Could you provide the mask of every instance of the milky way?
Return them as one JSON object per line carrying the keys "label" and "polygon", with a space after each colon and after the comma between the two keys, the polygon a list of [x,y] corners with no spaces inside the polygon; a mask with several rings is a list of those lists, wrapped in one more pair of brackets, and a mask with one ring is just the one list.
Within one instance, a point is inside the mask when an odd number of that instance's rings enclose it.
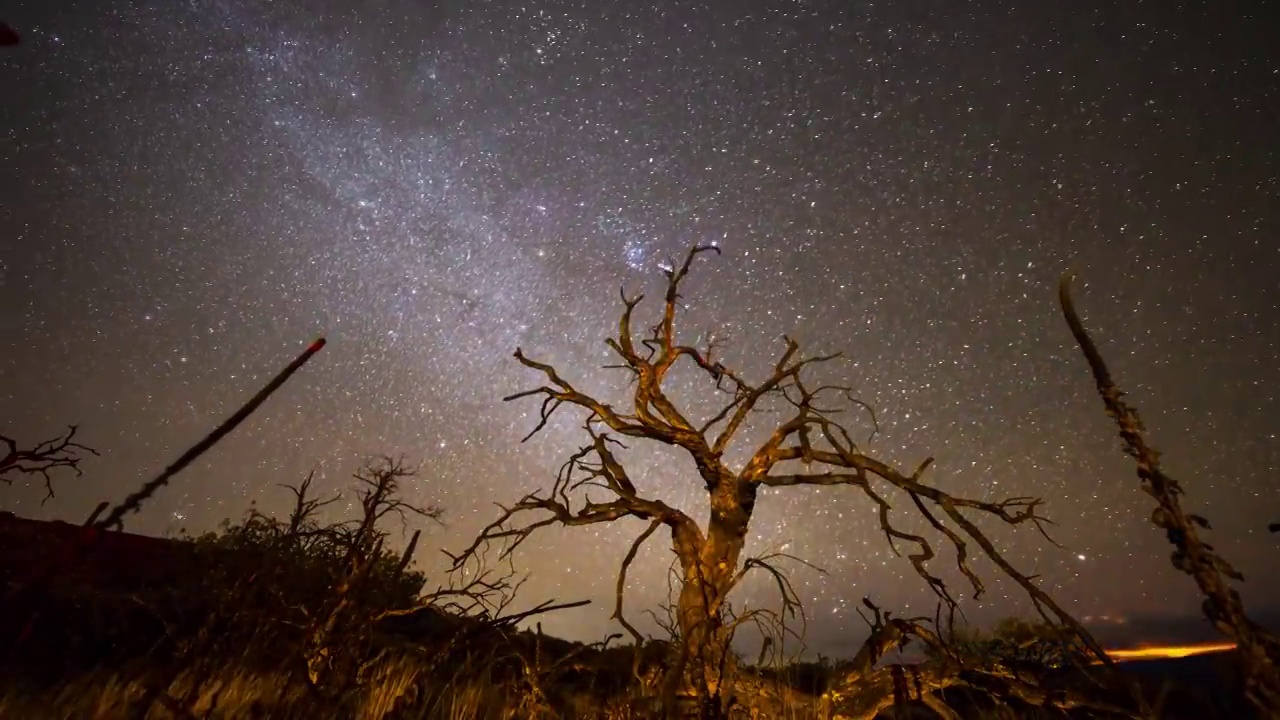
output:
{"label": "milky way", "polygon": [[[249,422],[152,501],[129,527],[140,532],[204,531],[250,507],[282,511],[288,484],[315,468],[325,489],[339,489],[367,455],[403,455],[422,467],[410,497],[445,507],[447,526],[429,529],[430,545],[457,550],[507,502],[544,484],[581,441],[580,418],[566,416],[526,444],[537,402],[503,403],[501,397],[539,381],[510,356],[517,346],[607,399],[626,391],[602,340],[616,328],[619,289],[657,291],[661,264],[694,242],[717,242],[724,256],[698,262],[687,286],[686,336],[727,335],[726,363],[765,373],[788,333],[814,352],[846,352],[821,378],[852,386],[881,420],[870,453],[907,469],[933,454],[932,482],[956,495],[1044,495],[1060,549],[1028,530],[990,529],[1012,558],[1082,616],[1138,617],[1195,614],[1194,588],[1168,566],[1168,552],[1055,306],[1054,281],[1067,267],[1080,271],[1079,305],[1196,509],[1218,522],[1218,547],[1250,576],[1244,597],[1259,608],[1280,604],[1280,584],[1265,572],[1280,551],[1265,525],[1280,518],[1280,392],[1280,281],[1280,65],[1259,20],[1214,11],[1030,3],[1016,11],[940,2],[859,4],[822,0],[703,3],[468,2],[439,7],[403,0],[328,2],[100,2],[24,8],[5,18],[25,39],[2,54],[5,239],[1,251],[0,431],[33,440],[76,422],[84,441],[102,450],[44,506],[39,487],[3,487],[2,505],[25,515],[81,520],[99,500],[119,498],[217,424],[319,333],[331,344]],[[827,570],[794,567],[815,648],[838,652],[864,631],[854,605],[864,596],[901,611],[932,612],[933,596],[880,535],[873,506],[853,490],[770,490],[759,504],[749,551],[785,550]],[[612,573],[642,522],[546,532],[519,554],[527,601],[593,599],[591,608],[544,619],[546,630],[583,640],[610,633]],[[626,457],[644,488],[700,515],[697,474],[676,455],[637,447]],[[670,550],[653,539],[631,574],[630,607],[651,608],[665,596]],[[1017,590],[982,563],[991,592],[969,611],[979,621],[1025,610]],[[692,373],[673,378],[672,392],[696,414],[710,410],[714,389]],[[740,603],[773,603],[769,582],[744,586]],[[905,530],[922,527],[904,503],[897,514]],[[423,551],[420,566],[438,575],[436,554]]]}

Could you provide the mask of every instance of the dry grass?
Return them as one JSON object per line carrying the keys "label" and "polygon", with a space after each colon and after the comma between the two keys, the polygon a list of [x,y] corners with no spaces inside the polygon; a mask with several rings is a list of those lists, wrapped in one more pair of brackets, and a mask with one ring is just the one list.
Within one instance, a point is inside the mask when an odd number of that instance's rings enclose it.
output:
{"label": "dry grass", "polygon": [[[569,682],[548,688],[545,694],[531,692],[530,684],[497,676],[491,662],[476,659],[445,666],[409,653],[386,660],[368,674],[361,686],[338,696],[319,693],[305,682],[304,673],[263,672],[227,664],[203,672],[184,670],[166,689],[160,702],[147,703],[148,691],[163,669],[145,663],[87,673],[55,687],[38,688],[11,683],[0,690],[0,718],[114,720],[127,718],[139,720],[264,720],[519,720],[566,719],[638,720],[653,717],[627,693],[598,693]],[[785,720],[816,720],[824,718],[817,695],[795,691],[779,680],[758,678],[746,684],[756,702],[743,706],[736,717]],[[976,720],[1029,720],[1033,718],[1092,718],[1082,714],[1042,713],[1030,708],[1018,713],[972,706],[961,717]],[[887,720],[933,719],[937,717],[914,702],[910,707],[890,709],[878,716]],[[1156,718],[1187,717],[1172,707],[1173,713],[1157,712]]]}
{"label": "dry grass", "polygon": [[[72,718],[88,720],[199,718],[203,720],[339,720],[510,720],[540,718],[602,718],[606,720],[631,720],[646,716],[626,696],[596,697],[580,693],[560,698],[554,705],[534,696],[518,683],[505,683],[475,667],[469,674],[434,671],[411,662],[399,661],[379,671],[367,685],[337,698],[319,696],[301,681],[284,673],[263,673],[227,666],[210,673],[183,672],[164,693],[178,702],[156,702],[145,708],[152,674],[145,669],[118,671],[102,670],[78,677],[56,688],[7,687],[0,694],[0,717],[36,720]],[[814,714],[796,711],[770,717],[811,718]]]}
{"label": "dry grass", "polygon": [[[304,719],[407,720],[421,718],[456,720],[504,720],[529,716],[512,711],[521,704],[518,689],[497,682],[476,671],[467,677],[437,672],[403,658],[380,666],[364,686],[335,697],[314,692],[299,674],[255,671],[233,666],[223,666],[209,672],[184,671],[163,693],[177,702],[155,702],[146,710],[146,697],[156,674],[155,669],[143,667],[120,671],[102,670],[78,677],[57,688],[8,687],[0,696],[0,717],[36,720],[66,718],[101,720],[124,718],[163,720],[178,717],[212,720]],[[174,712],[180,705],[187,710]]]}

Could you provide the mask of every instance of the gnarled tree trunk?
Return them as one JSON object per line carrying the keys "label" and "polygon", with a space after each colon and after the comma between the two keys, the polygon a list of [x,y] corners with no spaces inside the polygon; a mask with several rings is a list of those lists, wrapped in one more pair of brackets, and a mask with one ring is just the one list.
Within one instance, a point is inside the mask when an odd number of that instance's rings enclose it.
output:
{"label": "gnarled tree trunk", "polygon": [[682,568],[682,584],[677,602],[677,614],[684,663],[689,665],[694,689],[704,700],[715,701],[721,697],[721,682],[733,674],[729,649],[731,629],[725,625],[724,610],[728,594],[732,591],[740,564],[754,501],[754,487],[727,477],[710,490],[710,517],[705,536],[696,544],[689,535],[673,534],[673,543]]}

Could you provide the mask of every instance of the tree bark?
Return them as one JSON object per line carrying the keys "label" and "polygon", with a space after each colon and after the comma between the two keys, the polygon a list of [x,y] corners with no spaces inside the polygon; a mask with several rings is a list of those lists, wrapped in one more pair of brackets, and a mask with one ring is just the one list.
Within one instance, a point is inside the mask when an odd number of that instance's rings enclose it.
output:
{"label": "tree bark", "polygon": [[755,486],[727,478],[710,489],[710,516],[705,536],[698,545],[678,533],[673,536],[675,550],[682,566],[683,582],[677,602],[677,614],[685,665],[690,668],[693,688],[706,702],[721,699],[721,687],[734,672],[730,650],[731,632],[724,619],[725,602],[733,587],[741,559],[754,502]]}

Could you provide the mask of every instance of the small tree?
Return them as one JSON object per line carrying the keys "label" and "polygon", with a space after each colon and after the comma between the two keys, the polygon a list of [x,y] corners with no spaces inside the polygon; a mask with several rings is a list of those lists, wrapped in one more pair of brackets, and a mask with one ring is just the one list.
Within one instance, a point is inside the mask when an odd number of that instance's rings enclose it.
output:
{"label": "small tree", "polygon": [[400,499],[401,482],[416,472],[399,460],[385,457],[369,462],[354,474],[360,516],[349,520],[323,522],[318,511],[340,500],[339,494],[324,500],[311,495],[312,475],[296,486],[285,486],[294,496],[293,506],[285,520],[252,511],[239,524],[226,524],[218,531],[189,539],[192,560],[182,577],[176,577],[161,590],[136,599],[164,626],[172,656],[167,669],[152,685],[142,705],[149,707],[152,701],[187,707],[200,687],[193,684],[185,698],[168,698],[168,690],[183,671],[204,678],[228,660],[256,664],[258,671],[288,668],[290,677],[298,670],[322,696],[336,703],[354,688],[364,667],[378,657],[377,626],[384,618],[424,608],[424,575],[407,569],[420,536],[417,530],[402,554],[386,548],[388,516],[416,516],[436,521],[443,511],[435,506],[420,507]]}
{"label": "small tree", "polygon": [[[633,330],[635,310],[644,297],[623,297],[617,336],[606,339],[632,384],[628,409],[615,407],[581,391],[554,366],[531,359],[518,347],[514,358],[543,376],[546,384],[503,399],[542,398],[539,420],[525,441],[544,427],[556,411],[566,406],[585,411],[584,431],[589,441],[567,460],[549,491],[533,492],[506,509],[458,558],[459,563],[496,540],[509,553],[534,532],[549,525],[583,526],[636,517],[648,523],[620,564],[614,616],[639,644],[644,640],[622,614],[624,578],[639,546],[661,528],[668,530],[680,570],[675,614],[681,642],[681,668],[689,662],[694,670],[687,679],[702,699],[703,714],[719,714],[734,623],[727,618],[729,595],[750,569],[765,569],[782,578],[764,558],[743,559],[743,550],[760,489],[843,485],[855,488],[877,507],[880,526],[895,553],[897,541],[913,547],[908,557],[916,571],[945,604],[955,607],[955,595],[928,567],[936,552],[927,538],[898,529],[890,520],[892,506],[883,491],[895,488],[954,549],[956,565],[979,597],[984,585],[969,565],[970,542],[1024,589],[1047,622],[1066,627],[1103,663],[1107,658],[1085,630],[1026,575],[1014,569],[968,514],[984,515],[1012,525],[1030,524],[1044,532],[1039,499],[1023,497],[991,502],[955,496],[924,482],[923,475],[933,458],[926,459],[912,471],[902,471],[865,453],[836,415],[845,408],[869,409],[844,387],[814,384],[806,375],[810,368],[834,359],[839,355],[801,356],[798,343],[787,337],[769,376],[753,381],[718,361],[714,339],[701,348],[685,344],[675,329],[680,289],[696,257],[717,248],[697,245],[677,264],[664,268],[667,281],[661,317],[639,341]],[[630,476],[620,455],[620,437],[669,446],[680,450],[704,491],[710,519],[703,525],[647,490],[643,479]],[[703,420],[692,417],[668,391],[664,381],[681,360],[696,367],[725,399],[718,412]],[[731,466],[725,458],[744,426],[779,408],[787,414],[743,464]],[[873,633],[863,651],[874,659],[902,638]],[[608,500],[591,499],[587,491],[607,493]]]}
{"label": "small tree", "polygon": [[[324,522],[318,512],[341,499],[341,494],[322,499],[312,496],[312,474],[299,484],[284,486],[293,496],[293,505],[287,518],[272,517],[252,509],[239,524],[224,523],[220,530],[194,538],[200,578],[186,586],[173,589],[190,597],[184,604],[197,608],[205,626],[225,612],[227,625],[216,633],[219,643],[245,651],[253,639],[265,640],[265,646],[253,650],[262,656],[301,646],[311,627],[331,620],[336,627],[355,623],[359,632],[352,632],[346,649],[354,650],[380,615],[419,607],[426,576],[406,567],[417,542],[417,532],[403,555],[384,547],[389,534],[381,521],[388,512],[396,510],[398,482],[414,473],[400,462],[385,458],[362,467],[355,475],[362,516],[355,519]],[[440,516],[439,508],[404,505],[410,512],[434,520]],[[262,628],[272,626],[276,632],[264,638]]]}

